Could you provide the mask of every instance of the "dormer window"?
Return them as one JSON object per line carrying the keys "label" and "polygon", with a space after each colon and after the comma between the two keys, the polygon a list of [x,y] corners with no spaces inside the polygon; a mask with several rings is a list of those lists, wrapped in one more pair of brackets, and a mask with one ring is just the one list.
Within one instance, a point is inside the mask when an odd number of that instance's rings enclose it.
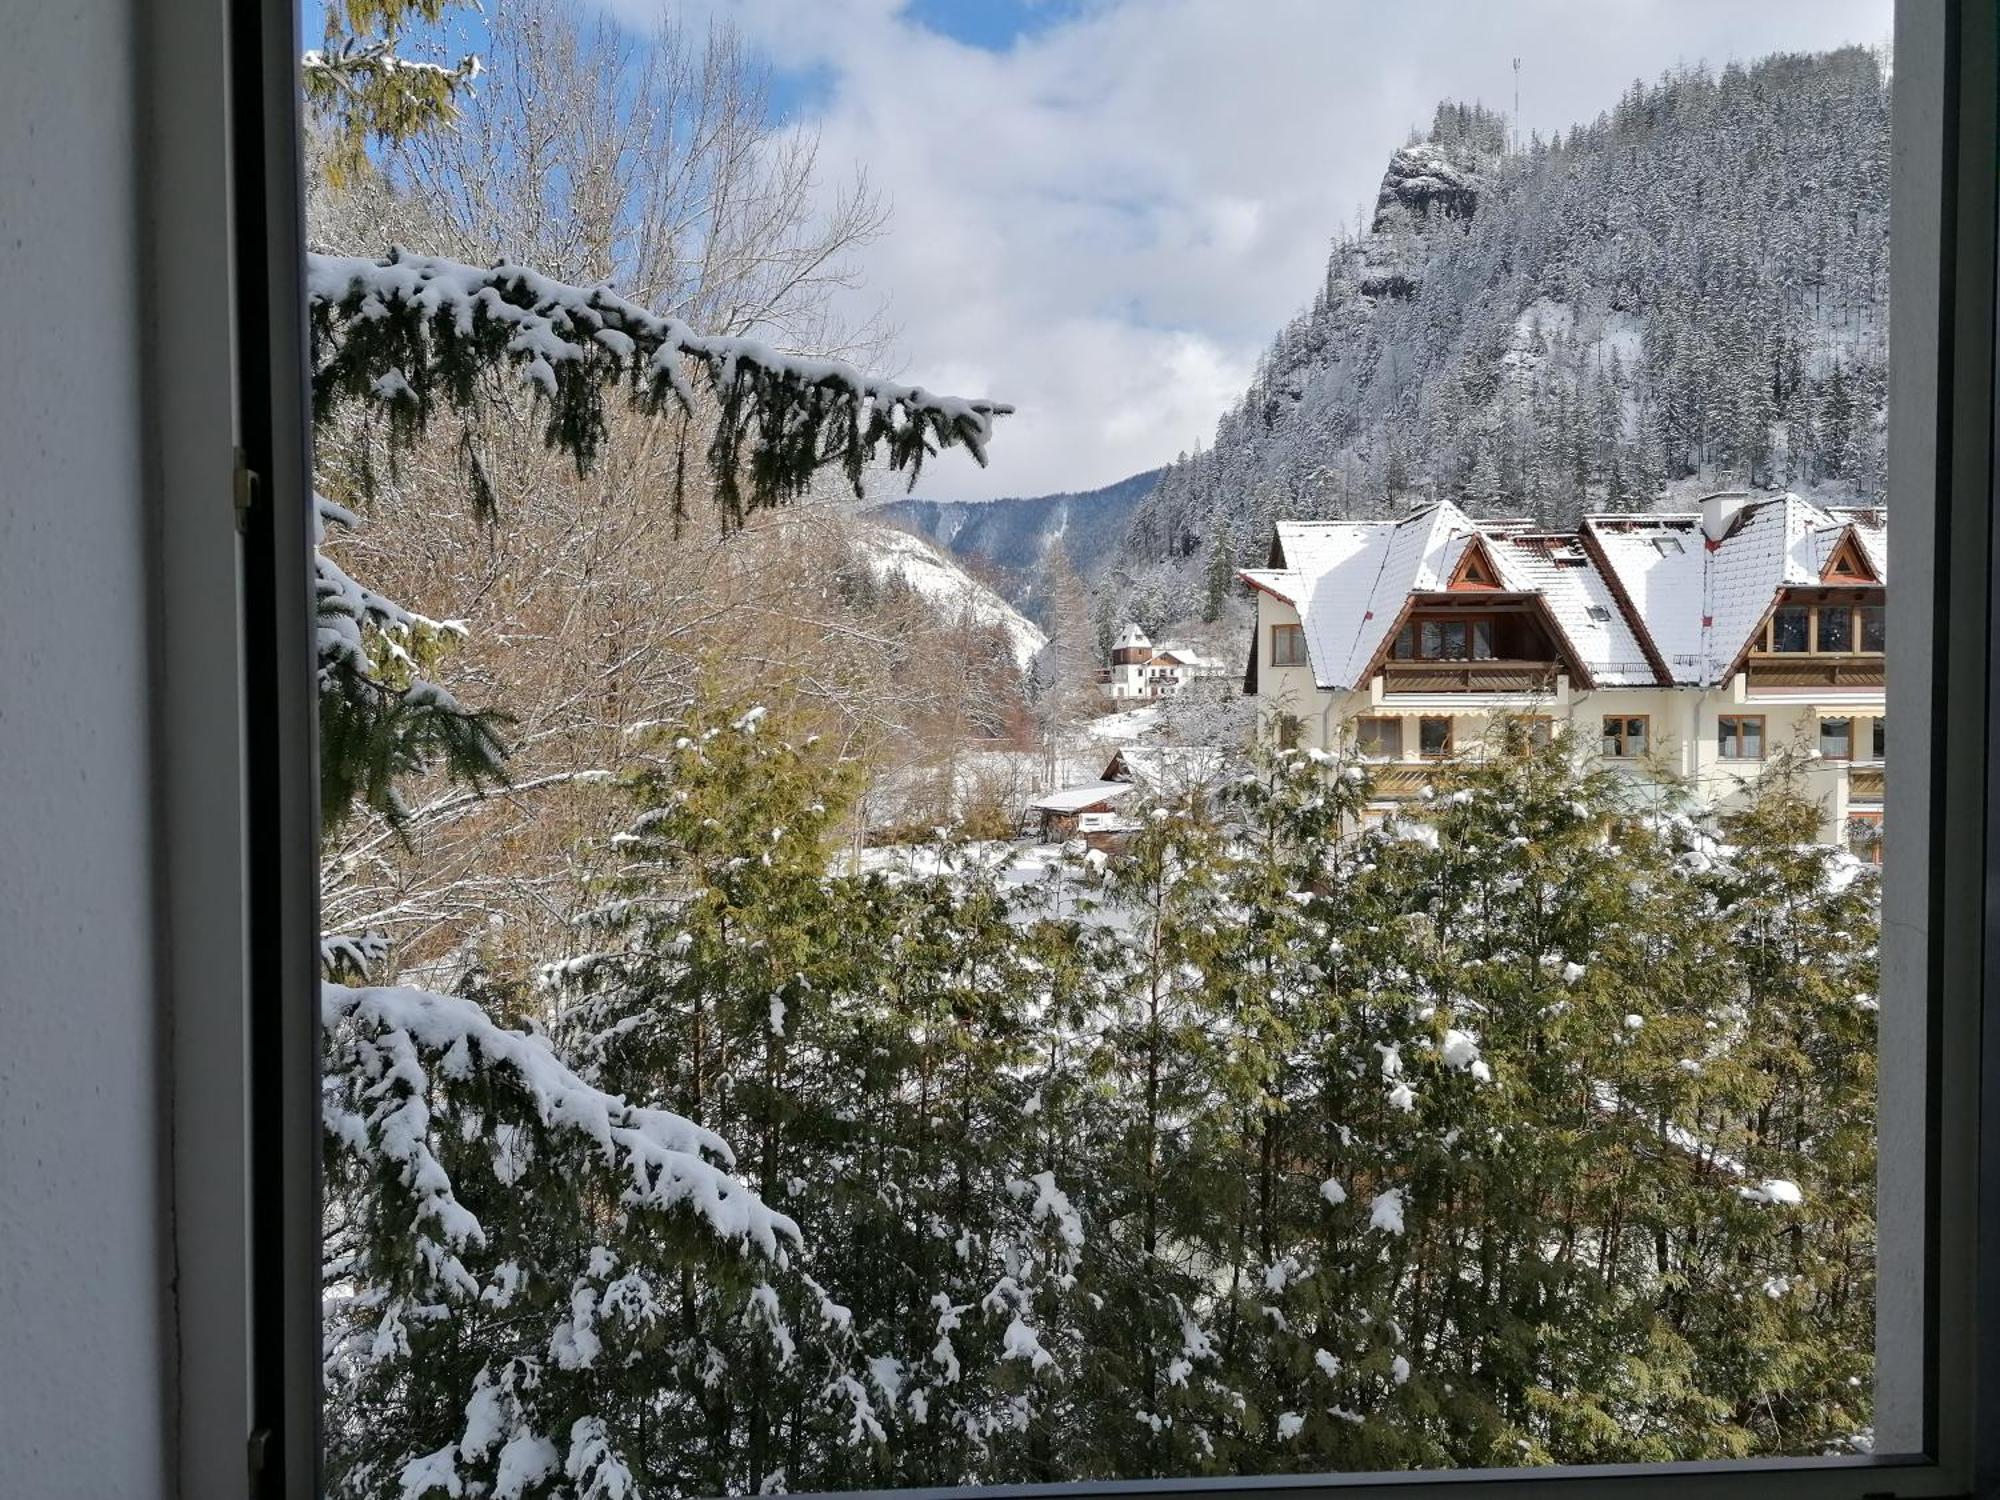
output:
{"label": "dormer window", "polygon": [[1678,537],[1656,537],[1652,539],[1652,546],[1662,557],[1683,554],[1685,550],[1684,545]]}

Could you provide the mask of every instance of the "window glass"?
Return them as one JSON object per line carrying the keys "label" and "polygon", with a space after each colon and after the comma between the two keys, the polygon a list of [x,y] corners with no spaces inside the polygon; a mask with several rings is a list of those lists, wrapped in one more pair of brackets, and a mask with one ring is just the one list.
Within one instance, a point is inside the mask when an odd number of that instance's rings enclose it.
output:
{"label": "window glass", "polygon": [[1646,752],[1649,721],[1646,716],[1606,716],[1603,721],[1602,752],[1605,756],[1621,758],[1643,757]]}
{"label": "window glass", "polygon": [[1883,862],[1883,820],[1880,812],[1865,811],[1850,813],[1846,831],[1847,848],[1858,857],[1878,865]]}
{"label": "window glass", "polygon": [[1818,740],[1819,753],[1826,758],[1846,759],[1851,757],[1853,721],[1847,717],[1833,717],[1819,719]]}
{"label": "window glass", "polygon": [[1877,761],[1886,759],[1886,718],[1879,715],[1871,719],[1871,757]]}
{"label": "window glass", "polygon": [[1852,650],[1852,612],[1848,606],[1823,606],[1816,611],[1818,634],[1817,650],[1826,653],[1843,653]]}
{"label": "window glass", "polygon": [[1452,719],[1447,716],[1424,716],[1419,721],[1420,753],[1427,757],[1438,757],[1448,755],[1452,749]]}
{"label": "window glass", "polygon": [[1415,626],[1406,621],[1397,632],[1393,654],[1396,659],[1413,659],[1416,654]]}
{"label": "window glass", "polygon": [[1724,758],[1739,759],[1761,759],[1764,754],[1764,718],[1760,716],[1722,716],[1718,721],[1718,751]]}
{"label": "window glass", "polygon": [[1302,665],[1306,659],[1302,625],[1280,624],[1272,627],[1272,657],[1273,665],[1283,666]]}
{"label": "window glass", "polygon": [[1475,659],[1491,659],[1494,655],[1492,622],[1487,620],[1477,620],[1472,623],[1472,654]]}
{"label": "window glass", "polygon": [[1397,717],[1363,717],[1356,721],[1356,739],[1358,752],[1366,758],[1392,760],[1401,759],[1403,743],[1403,720]]}
{"label": "window glass", "polygon": [[1859,650],[1867,652],[1884,652],[1886,648],[1886,612],[1884,607],[1872,605],[1859,608],[1856,612],[1859,622]]}
{"label": "window glass", "polygon": [[1772,651],[1805,653],[1810,647],[1810,611],[1804,606],[1783,606],[1774,613],[1771,631]]}

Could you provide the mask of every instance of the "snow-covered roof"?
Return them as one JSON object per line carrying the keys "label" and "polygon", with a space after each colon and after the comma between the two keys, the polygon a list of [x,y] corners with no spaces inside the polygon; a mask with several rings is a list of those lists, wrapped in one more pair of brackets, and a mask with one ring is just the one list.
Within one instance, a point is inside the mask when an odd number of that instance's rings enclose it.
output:
{"label": "snow-covered roof", "polygon": [[1226,768],[1225,757],[1219,748],[1205,746],[1132,746],[1121,748],[1106,767],[1105,780],[1124,780],[1153,792],[1178,793],[1210,785],[1220,780]]}
{"label": "snow-covered roof", "polygon": [[1540,599],[1567,652],[1597,686],[1715,683],[1732,667],[1782,588],[1818,585],[1843,537],[1852,536],[1875,575],[1886,580],[1886,524],[1880,509],[1829,508],[1786,494],[1711,496],[1700,513],[1665,515],[1618,514],[1585,517],[1580,533],[1538,533],[1518,519],[1476,519],[1449,501],[1427,506],[1393,522],[1280,522],[1276,528],[1282,567],[1244,570],[1241,578],[1298,609],[1315,682],[1325,690],[1358,687],[1412,596],[1444,592],[1475,542],[1491,561],[1499,594]]}
{"label": "snow-covered roof", "polygon": [[1152,643],[1143,630],[1135,623],[1128,623],[1123,627],[1113,645],[1113,649],[1151,649]]}
{"label": "snow-covered roof", "polygon": [[1672,683],[1713,686],[1734,666],[1783,588],[1818,586],[1842,538],[1851,534],[1877,577],[1887,581],[1887,530],[1880,509],[1827,508],[1789,493],[1766,497],[1710,496],[1703,513],[1585,517],[1584,532],[1603,557],[1667,668]]}
{"label": "snow-covered roof", "polygon": [[1673,683],[1696,683],[1705,680],[1705,633],[1703,627],[1708,556],[1698,515],[1622,515],[1584,518],[1583,534],[1603,559],[1610,577],[1621,587],[1634,617],[1640,622]]}
{"label": "snow-covered roof", "polygon": [[1031,810],[1056,813],[1075,812],[1098,806],[1131,794],[1136,788],[1132,783],[1100,780],[1054,791],[1046,794],[1029,804]]}
{"label": "snow-covered roof", "polygon": [[1319,687],[1347,689],[1359,683],[1413,594],[1443,592],[1476,537],[1496,567],[1502,592],[1541,598],[1571,654],[1599,684],[1651,683],[1656,676],[1610,585],[1577,538],[1534,533],[1520,519],[1476,519],[1448,501],[1391,522],[1279,522],[1277,533],[1285,568],[1243,571],[1243,579],[1293,604],[1301,614],[1310,661]]}

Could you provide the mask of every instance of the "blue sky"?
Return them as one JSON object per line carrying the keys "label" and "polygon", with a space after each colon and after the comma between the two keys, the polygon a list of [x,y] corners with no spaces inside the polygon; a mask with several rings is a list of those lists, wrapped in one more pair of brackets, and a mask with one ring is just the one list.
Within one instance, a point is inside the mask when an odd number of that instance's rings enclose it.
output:
{"label": "blue sky", "polygon": [[998,397],[1020,408],[996,436],[989,470],[952,460],[926,468],[924,491],[952,499],[1103,485],[1207,441],[1275,331],[1313,295],[1333,236],[1372,201],[1388,156],[1443,97],[1510,107],[1519,55],[1523,128],[1550,132],[1608,109],[1631,83],[1685,63],[1745,61],[1773,52],[1888,41],[1889,0],[1317,0],[578,0],[643,33],[661,19],[730,22],[772,74],[774,111],[787,129],[814,132],[829,194],[860,164],[894,213],[886,233],[858,253],[857,322],[880,310],[898,331],[886,370],[935,389]]}

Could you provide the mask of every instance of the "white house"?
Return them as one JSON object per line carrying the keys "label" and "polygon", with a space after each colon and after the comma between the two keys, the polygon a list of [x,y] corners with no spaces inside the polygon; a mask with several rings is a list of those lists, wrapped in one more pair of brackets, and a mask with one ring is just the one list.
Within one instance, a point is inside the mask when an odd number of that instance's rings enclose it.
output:
{"label": "white house", "polygon": [[1168,642],[1155,645],[1137,624],[1127,624],[1113,644],[1110,667],[1100,675],[1113,700],[1151,700],[1178,695],[1188,683],[1198,678],[1227,675],[1227,664],[1202,654],[1195,648],[1184,643]]}
{"label": "white house", "polygon": [[1528,715],[1545,729],[1567,722],[1607,762],[1645,776],[1664,771],[1685,779],[1712,806],[1738,799],[1780,747],[1808,752],[1805,788],[1826,810],[1826,836],[1878,853],[1884,773],[1886,522],[1880,509],[1818,506],[1796,495],[1709,495],[1694,513],[1589,515],[1576,532],[1539,532],[1526,520],[1475,518],[1446,501],[1391,522],[1280,522],[1268,566],[1240,573],[1258,594],[1258,625],[1245,683],[1276,732],[1306,747],[1349,746],[1386,767],[1375,779],[1384,798],[1409,795],[1424,783],[1423,762],[1477,749],[1497,716]]}

